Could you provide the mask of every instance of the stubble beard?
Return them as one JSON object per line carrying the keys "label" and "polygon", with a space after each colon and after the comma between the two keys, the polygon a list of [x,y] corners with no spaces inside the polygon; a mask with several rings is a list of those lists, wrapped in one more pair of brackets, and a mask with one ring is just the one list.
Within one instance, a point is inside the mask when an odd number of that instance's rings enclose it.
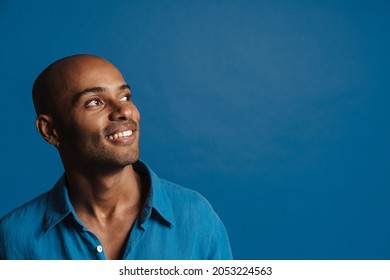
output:
{"label": "stubble beard", "polygon": [[126,147],[126,146],[121,148],[126,148],[124,152],[120,152],[118,151],[114,152],[104,147],[98,148],[88,155],[90,155],[89,161],[92,162],[96,169],[100,170],[100,172],[109,172],[122,169],[126,167],[135,163],[139,158],[139,147],[138,143],[135,143],[130,146]]}
{"label": "stubble beard", "polygon": [[79,152],[76,151],[76,155],[74,159],[74,164],[84,171],[89,172],[103,174],[108,174],[117,172],[128,166],[133,164],[139,159],[140,151],[139,147],[139,143],[134,143],[128,146],[124,145],[125,146],[120,147],[119,151],[115,151],[106,146],[102,144],[100,136],[95,138],[91,139],[90,143],[85,143],[81,145],[78,143],[78,148]]}

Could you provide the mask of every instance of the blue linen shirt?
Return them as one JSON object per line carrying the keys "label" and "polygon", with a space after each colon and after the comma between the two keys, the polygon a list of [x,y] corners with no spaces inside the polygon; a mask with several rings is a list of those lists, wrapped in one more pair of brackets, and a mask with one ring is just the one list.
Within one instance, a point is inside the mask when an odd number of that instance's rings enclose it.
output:
{"label": "blue linen shirt", "polygon": [[[135,170],[139,173],[149,177],[151,184],[149,193],[144,206],[134,224],[125,247],[123,259],[231,259],[232,255],[227,234],[223,224],[206,199],[196,192],[182,187],[157,177],[155,173],[143,163],[139,161],[133,165]],[[9,213],[0,220],[0,259],[33,259],[37,260],[58,259],[106,259],[102,245],[98,238],[86,228],[76,214],[69,199],[65,177],[65,173],[51,190]]]}

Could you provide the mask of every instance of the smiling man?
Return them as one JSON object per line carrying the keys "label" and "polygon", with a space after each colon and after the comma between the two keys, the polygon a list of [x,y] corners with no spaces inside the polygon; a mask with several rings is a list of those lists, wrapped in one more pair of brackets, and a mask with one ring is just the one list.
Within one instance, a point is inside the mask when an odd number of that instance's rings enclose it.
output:
{"label": "smiling man", "polygon": [[103,59],[92,55],[75,55],[57,61],[46,68],[37,78],[33,87],[34,106],[37,113],[36,126],[43,138],[58,150],[65,172],[52,189],[8,214],[0,220],[0,259],[232,259],[231,251],[225,228],[217,215],[209,204],[202,196],[195,192],[159,178],[147,165],[139,160],[140,115],[131,98],[131,89],[115,66]]}

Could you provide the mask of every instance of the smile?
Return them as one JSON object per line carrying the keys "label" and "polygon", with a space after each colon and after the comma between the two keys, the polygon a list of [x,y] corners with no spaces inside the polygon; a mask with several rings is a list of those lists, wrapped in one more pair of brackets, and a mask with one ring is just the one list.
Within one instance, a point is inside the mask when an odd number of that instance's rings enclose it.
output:
{"label": "smile", "polygon": [[109,135],[110,136],[106,136],[106,138],[112,140],[120,138],[129,137],[133,134],[133,131],[131,130],[127,130],[123,131]]}

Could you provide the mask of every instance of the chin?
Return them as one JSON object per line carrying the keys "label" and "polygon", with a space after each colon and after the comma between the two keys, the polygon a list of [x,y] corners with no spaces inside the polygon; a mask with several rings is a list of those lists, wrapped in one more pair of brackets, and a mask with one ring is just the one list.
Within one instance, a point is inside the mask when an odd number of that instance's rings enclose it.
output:
{"label": "chin", "polygon": [[119,170],[124,168],[135,163],[135,162],[139,160],[139,150],[137,149],[132,151],[128,151],[125,153],[109,153],[106,151],[102,153],[97,153],[90,157],[84,157],[83,165],[90,167],[95,166],[101,172],[111,172],[115,170]]}
{"label": "chin", "polygon": [[130,165],[132,165],[139,160],[139,151],[135,152],[131,152],[133,153],[127,155],[120,160],[119,160],[122,164],[123,167]]}

